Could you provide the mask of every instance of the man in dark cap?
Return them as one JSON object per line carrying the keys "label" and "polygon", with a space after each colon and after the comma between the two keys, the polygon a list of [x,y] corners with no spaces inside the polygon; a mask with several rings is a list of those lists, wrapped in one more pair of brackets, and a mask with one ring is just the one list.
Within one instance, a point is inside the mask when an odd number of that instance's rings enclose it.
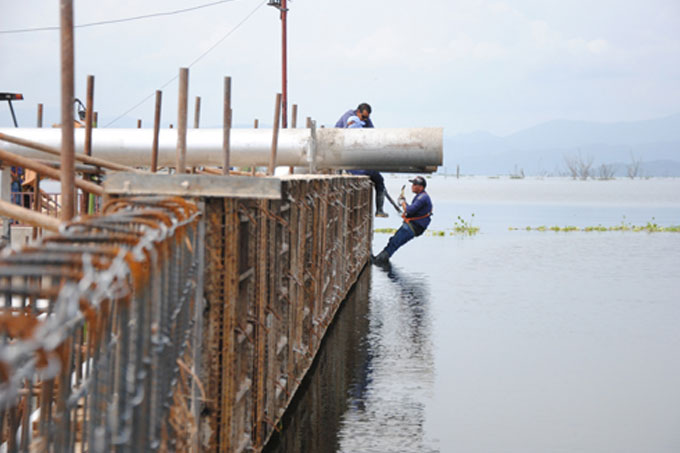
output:
{"label": "man in dark cap", "polygon": [[[356,109],[351,109],[344,113],[338,120],[335,125],[336,128],[355,128],[359,127],[366,128],[373,128],[374,126],[370,118],[370,115],[372,111],[371,106],[367,103],[360,103]],[[348,173],[356,175],[364,175],[369,177],[374,184],[376,196],[376,217],[388,217],[388,214],[383,209],[385,197],[385,192],[384,179],[378,170],[359,170],[348,170]]]}
{"label": "man in dark cap", "polygon": [[429,225],[431,220],[433,206],[430,197],[425,190],[427,183],[423,177],[418,176],[408,181],[412,183],[411,191],[416,194],[411,204],[407,204],[404,198],[400,197],[398,201],[401,204],[403,211],[402,217],[404,222],[394,235],[390,238],[384,249],[376,256],[372,258],[373,263],[380,265],[388,264],[390,258],[396,251],[400,247],[415,237],[422,235]]}

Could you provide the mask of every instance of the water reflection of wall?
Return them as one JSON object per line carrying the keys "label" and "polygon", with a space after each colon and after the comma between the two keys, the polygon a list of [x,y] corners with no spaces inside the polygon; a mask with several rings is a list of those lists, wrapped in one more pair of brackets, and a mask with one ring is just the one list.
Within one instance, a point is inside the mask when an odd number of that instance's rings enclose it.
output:
{"label": "water reflection of wall", "polygon": [[401,271],[398,267],[385,270],[374,270],[368,316],[369,328],[365,340],[364,362],[350,387],[350,403],[342,419],[338,448],[327,451],[346,452],[368,451],[431,452],[437,450],[434,440],[429,439],[425,430],[427,404],[432,397],[434,382],[434,367],[432,341],[432,323],[430,311],[429,281],[427,275]]}
{"label": "water reflection of wall", "polygon": [[338,313],[335,321],[329,328],[314,363],[282,421],[281,432],[274,435],[264,451],[269,453],[316,452],[333,452],[338,450],[338,442],[337,435],[340,430],[340,422],[349,405],[347,395],[352,385],[364,374],[363,369],[367,361],[366,337],[369,325],[367,315],[371,276],[371,269],[369,265],[360,276]]}

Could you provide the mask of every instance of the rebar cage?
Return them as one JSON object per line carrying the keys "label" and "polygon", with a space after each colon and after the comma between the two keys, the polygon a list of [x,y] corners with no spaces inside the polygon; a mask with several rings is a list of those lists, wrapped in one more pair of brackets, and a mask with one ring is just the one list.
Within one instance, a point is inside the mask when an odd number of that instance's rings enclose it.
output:
{"label": "rebar cage", "polygon": [[39,246],[24,249],[21,253],[10,253],[0,259],[0,298],[3,306],[0,318],[0,411],[2,426],[2,447],[10,451],[135,451],[174,450],[191,439],[191,428],[180,411],[191,403],[189,366],[183,362],[189,348],[202,269],[200,261],[200,213],[195,205],[180,198],[156,198],[114,199],[104,207],[104,215],[69,223],[58,236],[45,237]]}

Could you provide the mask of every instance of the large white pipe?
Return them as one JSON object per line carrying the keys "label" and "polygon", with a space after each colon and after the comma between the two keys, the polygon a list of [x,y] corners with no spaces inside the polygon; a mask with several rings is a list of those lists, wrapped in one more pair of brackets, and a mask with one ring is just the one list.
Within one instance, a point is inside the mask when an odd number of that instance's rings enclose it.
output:
{"label": "large white pipe", "polygon": [[[393,170],[430,170],[442,164],[442,128],[384,129],[330,129],[321,128],[312,133],[311,129],[280,129],[276,164],[282,166],[307,167],[314,158],[317,168],[350,168]],[[150,166],[153,131],[149,129],[93,129],[92,134],[92,156],[129,166]],[[231,165],[236,167],[257,166],[266,166],[270,159],[272,129],[231,129]],[[220,166],[222,162],[222,129],[189,129],[187,133],[186,166]],[[0,132],[57,148],[61,146],[61,130],[42,128],[3,128]],[[158,166],[174,166],[176,159],[177,131],[173,129],[160,130],[159,143]],[[0,141],[0,148],[30,158],[49,159],[53,157],[26,147]],[[85,129],[75,129],[76,151],[83,152]]]}

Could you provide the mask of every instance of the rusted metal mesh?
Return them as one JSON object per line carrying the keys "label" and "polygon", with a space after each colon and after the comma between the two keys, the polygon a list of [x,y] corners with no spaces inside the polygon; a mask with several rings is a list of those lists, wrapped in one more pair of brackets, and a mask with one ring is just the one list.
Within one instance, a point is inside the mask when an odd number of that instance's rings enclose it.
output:
{"label": "rusted metal mesh", "polygon": [[197,439],[197,421],[192,416],[198,393],[189,344],[195,324],[195,314],[201,283],[202,232],[197,205],[178,198],[147,197],[113,200],[103,207],[104,215],[68,224],[60,235],[43,239],[40,246],[6,254],[0,261],[0,451],[131,451],[180,450]]}
{"label": "rusted metal mesh", "polygon": [[282,201],[223,199],[206,199],[206,280],[202,379],[208,396],[200,422],[201,449],[212,452],[260,450],[273,432],[314,357],[330,322],[369,258],[372,233],[371,201],[372,187],[367,178],[345,177],[307,177],[284,179]]}

